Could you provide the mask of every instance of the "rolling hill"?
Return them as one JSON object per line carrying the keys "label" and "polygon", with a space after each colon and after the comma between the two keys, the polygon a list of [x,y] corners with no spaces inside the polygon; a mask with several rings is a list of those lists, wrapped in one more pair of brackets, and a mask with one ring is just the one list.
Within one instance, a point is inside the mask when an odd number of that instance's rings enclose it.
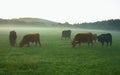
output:
{"label": "rolling hill", "polygon": [[55,22],[43,19],[35,18],[16,18],[12,19],[0,19],[0,25],[6,26],[5,25],[9,26],[7,25],[12,26],[12,25],[23,26],[37,26],[44,27],[42,26],[46,27],[47,25],[47,27],[56,25],[58,23],[56,22]]}

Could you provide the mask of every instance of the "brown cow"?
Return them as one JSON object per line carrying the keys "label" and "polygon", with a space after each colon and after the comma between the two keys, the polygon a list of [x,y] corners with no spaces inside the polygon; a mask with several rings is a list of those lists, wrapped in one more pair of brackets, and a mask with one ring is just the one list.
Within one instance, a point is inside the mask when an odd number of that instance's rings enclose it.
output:
{"label": "brown cow", "polygon": [[15,46],[16,41],[17,37],[17,35],[15,31],[10,31],[9,38],[10,44],[11,46]]}
{"label": "brown cow", "polygon": [[88,43],[88,45],[91,44],[93,44],[93,37],[92,33],[78,33],[80,34],[76,34],[73,41],[72,42],[72,46],[75,47],[77,43],[78,44],[80,45],[82,43]]}
{"label": "brown cow", "polygon": [[30,42],[34,43],[34,41],[37,46],[37,43],[41,46],[39,34],[38,33],[36,34],[29,34],[24,36],[22,40],[19,44],[20,47],[23,47],[25,45],[30,46]]}

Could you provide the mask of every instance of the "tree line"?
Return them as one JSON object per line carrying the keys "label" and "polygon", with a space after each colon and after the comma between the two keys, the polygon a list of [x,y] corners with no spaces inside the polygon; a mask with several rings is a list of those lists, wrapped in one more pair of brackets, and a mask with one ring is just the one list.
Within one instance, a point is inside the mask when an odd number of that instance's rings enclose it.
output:
{"label": "tree line", "polygon": [[77,24],[72,25],[79,28],[85,28],[92,29],[96,29],[109,30],[116,30],[120,31],[120,19],[110,19],[112,20],[99,21],[91,23],[84,23],[78,24],[80,23]]}

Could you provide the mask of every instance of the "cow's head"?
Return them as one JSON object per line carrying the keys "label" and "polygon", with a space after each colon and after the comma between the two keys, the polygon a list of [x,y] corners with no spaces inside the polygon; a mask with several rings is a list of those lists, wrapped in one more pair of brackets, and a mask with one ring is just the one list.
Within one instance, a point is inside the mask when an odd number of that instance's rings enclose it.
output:
{"label": "cow's head", "polygon": [[76,46],[76,42],[74,41],[72,41],[72,47],[74,48]]}
{"label": "cow's head", "polygon": [[19,44],[19,47],[23,47],[24,45],[23,41],[22,43],[21,41]]}
{"label": "cow's head", "polygon": [[80,40],[78,41],[72,41],[72,46],[73,48],[77,45],[75,44],[80,44],[81,43]]}
{"label": "cow's head", "polygon": [[100,42],[102,40],[101,36],[97,36],[98,41]]}

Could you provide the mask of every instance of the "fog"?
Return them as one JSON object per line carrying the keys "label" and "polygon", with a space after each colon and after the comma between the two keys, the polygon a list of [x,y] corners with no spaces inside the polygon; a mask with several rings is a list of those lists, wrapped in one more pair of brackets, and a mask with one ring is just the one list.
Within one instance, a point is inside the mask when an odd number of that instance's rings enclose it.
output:
{"label": "fog", "polygon": [[112,31],[108,30],[104,30],[92,29],[76,28],[67,28],[53,27],[9,27],[11,26],[6,27],[0,26],[0,31],[9,31],[13,30],[18,31],[23,31],[28,30],[28,31],[41,30],[47,30],[45,31],[49,30],[47,31],[54,30],[62,30],[60,31],[65,30],[70,30],[82,32],[87,32],[100,33],[100,32],[105,33],[109,33],[116,32],[118,31],[114,31],[110,30]]}

